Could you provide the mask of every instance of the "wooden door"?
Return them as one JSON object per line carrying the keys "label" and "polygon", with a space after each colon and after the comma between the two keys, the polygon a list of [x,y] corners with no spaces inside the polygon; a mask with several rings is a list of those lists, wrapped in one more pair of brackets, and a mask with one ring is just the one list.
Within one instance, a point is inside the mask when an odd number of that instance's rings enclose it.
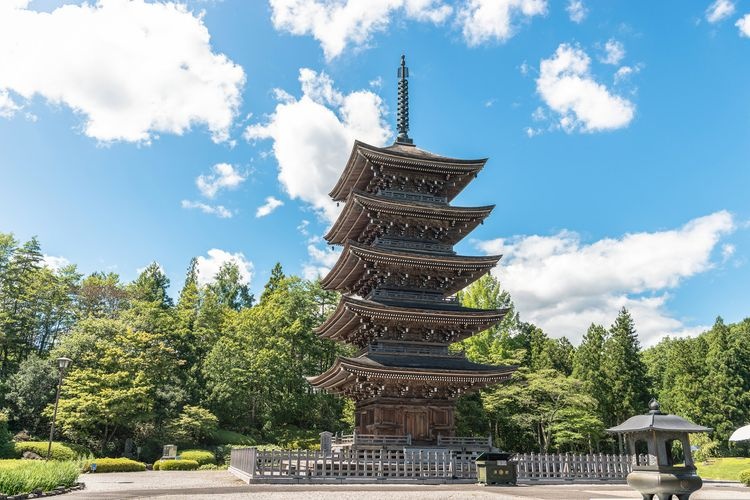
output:
{"label": "wooden door", "polygon": [[405,427],[406,433],[411,434],[413,440],[425,440],[429,438],[428,429],[428,421],[426,412],[417,412],[407,411],[405,414]]}

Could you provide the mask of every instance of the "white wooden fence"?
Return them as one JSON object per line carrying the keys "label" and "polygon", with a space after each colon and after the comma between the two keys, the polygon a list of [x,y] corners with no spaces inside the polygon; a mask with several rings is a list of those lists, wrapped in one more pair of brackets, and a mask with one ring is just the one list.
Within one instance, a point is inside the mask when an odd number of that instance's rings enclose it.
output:
{"label": "white wooden fence", "polygon": [[[360,478],[383,479],[387,478],[414,479],[471,480],[477,477],[475,456],[449,450],[410,449],[402,450],[362,450],[346,449],[329,453],[305,450],[258,450],[254,448],[236,448],[231,451],[230,471],[246,480],[314,480]],[[631,469],[632,457],[625,455],[585,454],[516,454],[518,482],[571,481],[623,481]]]}

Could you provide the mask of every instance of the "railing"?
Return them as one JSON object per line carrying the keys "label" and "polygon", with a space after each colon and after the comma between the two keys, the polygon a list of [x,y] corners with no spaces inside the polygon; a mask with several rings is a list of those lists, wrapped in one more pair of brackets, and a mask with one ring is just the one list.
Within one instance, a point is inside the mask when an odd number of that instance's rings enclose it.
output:
{"label": "railing", "polygon": [[[232,449],[230,472],[247,481],[258,480],[308,480],[331,479],[343,480],[350,477],[380,479],[387,478],[461,480],[476,480],[475,454],[465,453],[450,450],[410,449],[364,449],[346,448],[328,453],[304,450],[283,450],[261,451],[254,448]],[[628,455],[578,454],[531,454],[516,454],[511,460],[516,461],[518,481],[523,483],[553,481],[623,481],[631,469],[634,457]]]}
{"label": "railing", "polygon": [[588,454],[515,454],[517,465],[518,481],[550,480],[564,480],[568,481],[583,480],[624,480],[631,470],[633,457],[628,455]]}
{"label": "railing", "polygon": [[374,446],[397,445],[405,445],[410,446],[412,443],[411,435],[382,435],[360,434],[355,432],[355,433],[347,435],[332,435],[332,445],[365,445]]}
{"label": "railing", "polygon": [[438,435],[437,442],[437,446],[483,446],[492,447],[492,441],[491,436],[483,437],[469,437],[447,436]]}
{"label": "railing", "polygon": [[447,197],[434,196],[434,195],[418,193],[393,190],[381,190],[378,194],[392,198],[397,199],[418,201],[425,202],[438,203],[447,204]]}
{"label": "railing", "polygon": [[454,296],[444,297],[442,294],[438,293],[411,291],[377,289],[372,291],[369,298],[376,299],[380,299],[403,300],[419,302],[437,303],[458,304],[458,299]]}

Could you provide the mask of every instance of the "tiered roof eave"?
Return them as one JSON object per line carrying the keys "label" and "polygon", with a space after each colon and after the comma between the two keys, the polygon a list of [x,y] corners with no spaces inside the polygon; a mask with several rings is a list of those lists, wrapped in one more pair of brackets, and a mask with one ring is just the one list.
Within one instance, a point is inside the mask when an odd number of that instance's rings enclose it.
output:
{"label": "tiered roof eave", "polygon": [[368,163],[385,164],[407,172],[411,171],[417,174],[426,172],[443,174],[456,177],[457,181],[445,194],[449,201],[459,194],[463,189],[481,170],[487,162],[487,158],[469,160],[446,157],[434,154],[415,147],[397,144],[387,147],[376,147],[360,141],[355,140],[352,151],[342,174],[329,194],[334,201],[340,202],[345,201],[351,191],[356,190],[364,190],[374,174]]}

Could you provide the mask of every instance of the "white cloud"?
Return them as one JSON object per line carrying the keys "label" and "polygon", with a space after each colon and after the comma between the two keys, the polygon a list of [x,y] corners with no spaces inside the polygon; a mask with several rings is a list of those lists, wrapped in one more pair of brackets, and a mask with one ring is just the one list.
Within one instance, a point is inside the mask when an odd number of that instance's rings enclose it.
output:
{"label": "white cloud", "polygon": [[359,0],[270,0],[272,12],[272,21],[275,28],[296,35],[311,35],[320,42],[326,58],[330,60],[338,56],[349,46],[357,48],[366,46],[374,33],[385,30],[395,14],[399,12],[399,17],[425,22],[442,23],[452,12],[452,8],[439,0],[371,0],[366,2]]}
{"label": "white cloud", "polygon": [[735,26],[737,26],[740,32],[740,36],[746,37],[750,38],[750,14],[746,14],[735,23]]}
{"label": "white cloud", "polygon": [[336,89],[328,76],[303,67],[299,75],[303,96],[296,100],[279,102],[265,124],[253,124],[246,129],[245,136],[248,140],[273,139],[273,153],[278,163],[279,170],[278,179],[288,194],[293,199],[300,199],[310,204],[331,223],[339,211],[328,195],[344,167],[355,139],[379,146],[384,144],[389,140],[391,132],[384,120],[386,109],[380,97],[372,92],[364,90],[343,94]]}
{"label": "white cloud", "polygon": [[132,0],[99,0],[96,4],[64,5],[51,12],[39,12],[25,8],[28,2],[2,0],[0,4],[0,89],[11,90],[27,100],[39,95],[53,104],[64,104],[85,118],[83,129],[86,135],[104,142],[115,141],[147,142],[159,133],[182,134],[195,125],[206,125],[215,141],[226,141],[241,99],[241,92],[245,79],[244,71],[225,56],[212,51],[210,36],[201,15],[192,13],[183,4]]}
{"label": "white cloud", "polygon": [[588,12],[588,10],[585,6],[582,0],[569,0],[566,10],[568,12],[570,20],[576,23],[581,23],[585,18]]}
{"label": "white cloud", "polygon": [[638,71],[638,67],[625,66],[621,66],[615,73],[614,78],[615,84],[623,81],[630,77],[633,73]]}
{"label": "white cloud", "polygon": [[604,48],[605,52],[601,60],[604,64],[617,65],[621,62],[625,55],[624,45],[620,42],[614,39],[609,39],[606,43]]}
{"label": "white cloud", "polygon": [[537,80],[537,92],[550,109],[559,114],[559,126],[568,132],[579,130],[590,132],[618,129],[627,126],[633,119],[635,112],[635,105],[625,98],[612,94],[606,86],[595,81],[590,72],[590,58],[582,49],[562,43],[551,58],[542,60],[540,64],[540,74]]}
{"label": "white cloud", "polygon": [[204,213],[214,215],[220,218],[230,218],[234,215],[231,211],[222,205],[212,205],[196,201],[186,200],[182,200],[181,203],[182,208],[189,209],[198,209]]}
{"label": "white cloud", "polygon": [[14,114],[22,108],[14,101],[6,90],[0,89],[0,118],[13,118]]}
{"label": "white cloud", "polygon": [[735,11],[735,6],[733,2],[729,0],[717,0],[710,4],[706,10],[706,20],[710,23],[716,23],[732,15]]}
{"label": "white cloud", "polygon": [[222,189],[233,189],[239,186],[247,177],[238,172],[232,165],[225,163],[219,163],[212,166],[213,173],[199,175],[196,179],[196,185],[202,194],[208,198],[212,198]]}
{"label": "white cloud", "polygon": [[60,256],[53,256],[44,254],[42,261],[43,265],[53,271],[57,271],[66,266],[70,265],[71,263],[67,258]]}
{"label": "white cloud", "polygon": [[499,266],[493,271],[510,292],[524,319],[535,323],[554,336],[564,335],[577,341],[591,322],[610,325],[620,308],[626,306],[633,314],[642,340],[649,344],[665,334],[683,334],[690,331],[680,320],[672,317],[666,307],[670,292],[685,279],[708,270],[714,266],[711,257],[722,237],[736,228],[733,218],[726,210],[690,221],[678,229],[628,234],[616,239],[603,239],[590,244],[582,243],[578,234],[564,231],[552,236],[520,236],[509,239],[498,239],[476,243],[480,249],[491,254],[505,254]]}
{"label": "white cloud", "polygon": [[307,279],[312,280],[326,275],[335,264],[341,253],[341,248],[325,247],[321,249],[316,246],[315,242],[311,240],[307,248],[310,259],[303,267],[303,276]]}
{"label": "white cloud", "polygon": [[235,253],[231,253],[224,250],[214,248],[207,251],[207,256],[201,256],[197,257],[198,284],[204,285],[212,282],[215,278],[221,267],[224,263],[231,262],[238,266],[242,282],[250,284],[253,274],[254,266],[252,262],[246,259],[243,253],[239,252]]}
{"label": "white cloud", "polygon": [[266,197],[265,203],[257,208],[256,213],[256,218],[264,217],[270,214],[278,208],[284,204],[282,201],[272,196]]}
{"label": "white cloud", "polygon": [[546,14],[548,5],[546,0],[468,0],[458,13],[459,22],[462,27],[463,35],[468,45],[475,46],[493,40],[503,42],[511,38],[516,32],[519,21],[527,21],[535,16]]}
{"label": "white cloud", "polygon": [[721,246],[722,260],[725,261],[732,257],[735,253],[736,249],[735,245],[731,244],[725,244]]}

